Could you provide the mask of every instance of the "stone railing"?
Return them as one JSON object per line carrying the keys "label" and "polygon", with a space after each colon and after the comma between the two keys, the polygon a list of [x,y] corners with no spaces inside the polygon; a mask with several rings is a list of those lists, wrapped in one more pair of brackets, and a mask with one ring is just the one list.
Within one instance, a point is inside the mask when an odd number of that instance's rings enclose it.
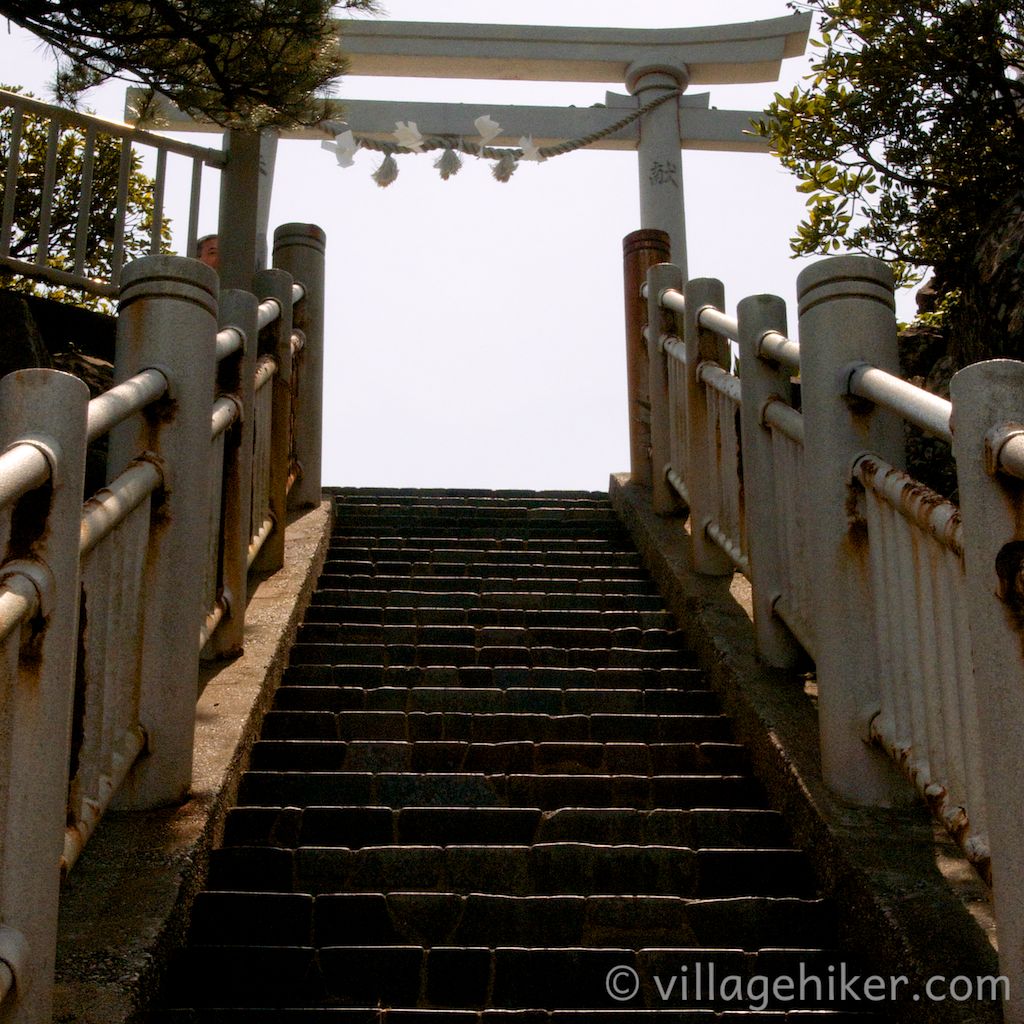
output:
{"label": "stone railing", "polygon": [[[899,378],[892,275],[883,263],[863,257],[836,257],[813,264],[798,278],[799,340],[788,338],[785,304],[764,294],[741,300],[735,319],[724,314],[724,287],[711,278],[687,281],[666,259],[667,238],[649,230],[627,237],[625,249],[632,476],[650,487],[653,509],[668,516],[687,510],[694,568],[705,575],[744,573],[751,582],[755,634],[760,655],[770,666],[794,667],[811,656],[817,677],[822,770],[834,793],[854,803],[882,805],[898,799],[881,758],[897,762],[993,887],[1002,969],[1009,982],[1008,1020],[1024,1021],[1024,968],[1015,953],[1024,941],[1022,828],[1024,796],[1024,362],[999,360],[972,365],[955,376],[951,404]],[[959,508],[903,471],[905,422],[951,444],[957,470]]]}
{"label": "stone railing", "polygon": [[[0,1019],[23,1024],[49,1021],[59,888],[107,806],[141,809],[185,800],[191,778],[199,657],[236,653],[242,649],[249,571],[271,572],[282,565],[287,509],[319,503],[324,234],[315,226],[291,224],[275,233],[274,269],[256,274],[257,294],[219,289],[216,273],[198,261],[176,256],[151,255],[126,266],[121,281],[114,387],[90,402],[85,384],[69,374],[44,369],[18,371],[0,381],[0,778]],[[107,441],[107,485],[83,501],[87,445]]]}

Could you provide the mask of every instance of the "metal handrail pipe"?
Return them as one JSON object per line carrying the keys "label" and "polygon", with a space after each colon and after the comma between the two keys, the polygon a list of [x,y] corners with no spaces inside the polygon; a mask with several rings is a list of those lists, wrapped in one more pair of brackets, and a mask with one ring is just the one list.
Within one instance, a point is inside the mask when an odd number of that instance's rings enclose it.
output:
{"label": "metal handrail pipe", "polygon": [[23,260],[7,255],[0,255],[0,264],[17,272],[30,274],[34,277],[55,284],[79,288],[97,296],[113,299],[117,297],[119,290],[117,285],[55,268],[44,264]]}
{"label": "metal handrail pipe", "polygon": [[18,930],[6,925],[0,925],[0,1007],[16,987],[20,976],[25,980],[29,957],[28,943],[24,935]]}
{"label": "metal handrail pipe", "polygon": [[905,472],[890,465],[872,455],[863,455],[855,462],[854,475],[868,489],[881,498],[909,522],[927,533],[959,557],[963,555],[963,527],[959,508]]}
{"label": "metal handrail pipe", "polygon": [[29,442],[19,442],[0,455],[0,509],[9,506],[31,491],[46,483],[51,474],[50,463],[40,448]]}
{"label": "metal handrail pipe", "polygon": [[697,378],[711,388],[738,405],[740,404],[742,397],[742,386],[740,378],[729,372],[713,361],[705,360],[698,365],[697,372]]}
{"label": "metal handrail pipe", "polygon": [[81,519],[79,547],[80,555],[84,557],[108,536],[156,491],[163,484],[163,475],[154,462],[140,460],[131,465],[106,487],[99,491],[85,503]]}
{"label": "metal handrail pipe", "polygon": [[733,341],[739,342],[739,332],[737,320],[728,316],[711,306],[706,306],[700,310],[697,319],[699,325]]}
{"label": "metal handrail pipe", "polygon": [[257,311],[257,318],[258,328],[261,330],[268,326],[280,318],[282,310],[280,305],[276,298],[268,298],[259,304]]}
{"label": "metal handrail pipe", "polygon": [[241,351],[245,340],[242,332],[236,327],[228,326],[219,331],[216,337],[216,359],[218,363],[235,353]]}
{"label": "metal handrail pipe", "polygon": [[36,588],[27,577],[17,574],[13,574],[4,580],[2,584],[3,591],[0,595],[0,644],[4,643],[12,633],[35,614],[39,607],[39,594]]}
{"label": "metal handrail pipe", "polygon": [[272,516],[268,516],[262,523],[259,529],[253,537],[250,543],[248,551],[247,560],[248,567],[251,568],[263,546],[273,530],[275,526],[275,521]]}
{"label": "metal handrail pipe", "polygon": [[802,414],[780,399],[772,399],[764,405],[762,412],[762,423],[798,444],[803,445],[805,437],[804,419]]}
{"label": "metal handrail pipe", "polygon": [[169,383],[165,375],[157,368],[144,370],[93,399],[89,402],[87,421],[87,440],[90,444],[103,436],[119,424],[163,396],[169,390]]}
{"label": "metal handrail pipe", "polygon": [[905,420],[948,443],[952,443],[952,433],[950,427],[951,403],[881,369],[865,364],[860,364],[851,368],[847,385],[848,393],[868,400],[899,415]]}
{"label": "metal handrail pipe", "polygon": [[742,573],[749,578],[750,574],[750,567],[749,558],[743,553],[735,542],[720,525],[712,521],[707,523],[705,532],[728,556]]}
{"label": "metal handrail pipe", "polygon": [[278,363],[275,357],[270,355],[266,355],[261,358],[256,370],[254,390],[258,393],[278,372],[279,368]]}
{"label": "metal handrail pipe", "polygon": [[1011,433],[1001,445],[997,453],[997,470],[1020,479],[1024,479],[1024,436],[1020,433]]}
{"label": "metal handrail pipe", "polygon": [[100,776],[97,794],[89,799],[87,807],[88,813],[82,815],[65,828],[63,851],[60,862],[61,873],[63,878],[70,872],[131,769],[146,748],[147,740],[145,731],[139,724],[125,730],[113,759],[112,771]]}
{"label": "metal handrail pipe", "polygon": [[241,419],[242,409],[239,400],[233,395],[219,397],[214,404],[211,419],[211,440],[214,441],[229,429],[233,424]]}
{"label": "metal handrail pipe", "polygon": [[660,347],[665,354],[680,363],[685,363],[685,345],[681,338],[671,335],[664,335],[660,340]]}
{"label": "metal handrail pipe", "polygon": [[199,650],[202,651],[228,611],[228,601],[223,594],[216,601],[212,608],[206,616],[199,633]]}
{"label": "metal handrail pipe", "polygon": [[300,330],[294,330],[291,335],[290,342],[291,351],[293,358],[305,348],[306,340],[304,332]]}
{"label": "metal handrail pipe", "polygon": [[681,315],[685,314],[685,299],[683,293],[676,289],[669,288],[663,291],[659,297],[659,305],[663,308]]}
{"label": "metal handrail pipe", "polygon": [[306,289],[304,285],[298,282],[294,282],[292,288],[292,302],[293,306],[302,301],[306,295]]}
{"label": "metal handrail pipe", "polygon": [[757,347],[757,353],[760,358],[770,360],[774,362],[795,374],[800,372],[800,347],[799,343],[775,331],[769,331],[760,340]]}
{"label": "metal handrail pipe", "polygon": [[689,506],[689,496],[687,486],[682,476],[674,468],[666,467],[665,478],[682,500]]}

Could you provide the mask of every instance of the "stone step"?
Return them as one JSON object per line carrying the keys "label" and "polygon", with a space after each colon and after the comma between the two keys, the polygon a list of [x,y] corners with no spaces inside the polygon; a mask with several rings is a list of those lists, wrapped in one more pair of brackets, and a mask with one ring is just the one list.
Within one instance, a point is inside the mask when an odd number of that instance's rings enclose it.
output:
{"label": "stone step", "polygon": [[542,627],[558,627],[566,629],[607,629],[630,628],[675,630],[675,624],[670,614],[662,610],[649,611],[633,610],[606,611],[437,607],[410,607],[404,608],[357,605],[329,605],[315,600],[306,611],[304,622],[309,623],[363,623],[386,626],[450,626],[535,628]]}
{"label": "stone step", "polygon": [[321,585],[327,589],[347,588],[347,592],[386,590],[391,594],[413,592],[432,595],[449,592],[466,592],[487,595],[502,593],[526,595],[560,595],[564,596],[593,595],[616,597],[653,596],[656,592],[653,584],[644,574],[628,574],[628,570],[622,570],[616,575],[596,571],[591,575],[572,574],[560,577],[556,571],[520,575],[504,569],[492,575],[477,574],[475,565],[473,574],[416,576],[375,574],[363,575],[345,572],[333,572],[329,562],[321,575]]}
{"label": "stone step", "polygon": [[331,540],[326,557],[331,561],[373,565],[379,570],[382,565],[393,564],[415,571],[417,567],[430,566],[437,567],[446,565],[465,567],[475,563],[516,566],[556,565],[589,567],[598,566],[639,569],[642,563],[638,553],[630,550],[609,551],[596,546],[589,548],[572,547],[531,550],[510,548],[446,547],[433,545],[405,546],[399,549],[368,544],[353,544],[345,540]]}
{"label": "stone step", "polygon": [[386,589],[378,585],[372,589],[353,589],[343,580],[333,581],[323,578],[312,602],[317,606],[343,605],[379,607],[384,608],[451,607],[463,610],[476,609],[550,612],[555,611],[664,611],[664,600],[654,592],[633,594],[560,591],[543,593],[535,589],[517,590],[507,586],[503,589],[471,592],[468,588],[448,591],[413,589],[403,584]]}
{"label": "stone step", "polygon": [[727,1019],[710,1009],[688,1009],[655,1010],[618,1008],[611,1010],[462,1010],[376,1007],[340,1007],[294,1008],[254,1007],[242,1009],[222,1008],[181,1008],[155,1010],[150,1018],[150,1024],[538,1024],[692,1024],[746,1024],[866,1024],[879,1018],[871,1014],[842,1010],[799,1010],[757,1011],[731,1010]]}
{"label": "stone step", "polygon": [[[501,894],[519,896],[598,894],[619,897],[627,878],[629,894],[683,897],[690,899],[744,897],[813,897],[813,880],[803,853],[789,849],[691,849],[672,846],[609,845],[564,842],[527,845],[365,846],[357,848],[301,846],[297,848],[230,846],[212,851],[207,890],[325,893],[377,893],[399,891]],[[719,937],[727,946],[738,941],[730,935]]]}
{"label": "stone step", "polygon": [[532,713],[510,713],[351,711],[332,712],[272,711],[265,716],[262,738],[266,740],[296,739],[358,741],[432,741],[452,740],[462,742],[492,743],[522,740],[539,743],[568,742],[614,743],[730,743],[731,737],[730,720],[724,715],[639,714],[618,714],[610,713],[551,715]]}
{"label": "stone step", "polygon": [[483,646],[451,644],[350,643],[307,642],[300,640],[291,649],[290,664],[398,666],[516,666],[540,668],[554,667],[625,668],[669,668],[685,665],[689,659],[681,648],[567,647],[558,646],[512,647],[497,645]]}
{"label": "stone step", "polygon": [[[635,950],[610,944],[606,949],[525,947],[426,947],[413,945],[294,947],[210,945],[193,947],[180,958],[178,971],[189,978],[193,1005],[259,1006],[274,1005],[378,1006],[394,1015],[397,1008],[435,1010],[461,1008],[578,1008],[571,1020],[592,1020],[595,1009],[608,1011],[610,1021],[635,1020],[634,1011],[673,1008],[674,1020],[688,1020],[680,1006],[731,1011],[725,1020],[773,1021],[763,1010],[749,1010],[750,998],[736,998],[749,991],[783,1014],[788,1023],[801,1020],[794,1010],[811,1010],[806,1020],[819,1022],[818,1008],[830,1003],[836,1011],[858,1005],[848,998],[844,1008],[838,979],[854,973],[838,953],[793,947],[750,952],[683,947]],[[775,998],[770,990],[743,987],[748,980],[782,976],[798,978],[803,964],[804,991],[790,990]],[[639,993],[624,1006],[608,994],[610,977],[626,985],[639,980]],[[495,1020],[533,1020],[537,1017],[502,1016]],[[372,1019],[431,1020],[417,1016]],[[684,999],[679,981],[684,978],[689,982]]]}
{"label": "stone step", "polygon": [[744,747],[729,743],[657,743],[533,742],[528,740],[475,743],[459,741],[344,741],[340,740],[259,740],[251,750],[250,769],[264,771],[322,771],[535,773],[543,774],[579,770],[597,774],[622,773],[636,775],[687,774],[739,775],[749,767]]}
{"label": "stone step", "polygon": [[760,790],[747,776],[675,775],[649,776],[582,774],[559,775],[459,773],[284,772],[250,771],[241,780],[237,803],[242,806],[332,806],[344,804],[362,804],[397,808],[415,806],[536,807],[548,810],[564,807],[631,807],[639,809],[747,808],[764,806]]}
{"label": "stone step", "polygon": [[389,844],[436,845],[456,844],[469,845],[519,845],[571,841],[609,845],[669,845],[692,849],[743,847],[780,848],[788,846],[787,832],[778,812],[756,809],[637,810],[630,808],[561,808],[547,811],[526,807],[386,807],[359,805],[296,807],[234,807],[228,812],[223,845],[291,847],[308,846],[364,847]]}
{"label": "stone step", "polygon": [[630,583],[647,578],[642,568],[631,565],[610,564],[607,560],[581,564],[564,564],[541,561],[514,563],[503,561],[490,562],[480,559],[469,561],[430,561],[410,562],[392,559],[378,561],[368,560],[342,559],[329,552],[322,571],[328,578],[332,576],[350,577],[355,580],[409,577],[415,581],[457,578],[488,579],[503,578],[522,582],[536,579],[545,580],[585,581],[595,579]]}
{"label": "stone step", "polygon": [[351,540],[355,538],[399,538],[406,542],[440,541],[445,546],[465,540],[485,540],[491,545],[500,532],[506,541],[529,543],[556,541],[605,540],[622,549],[628,549],[628,542],[620,525],[613,519],[603,518],[582,522],[565,519],[502,520],[496,517],[474,517],[455,515],[446,520],[436,519],[428,521],[414,517],[373,520],[360,517],[338,520],[332,529],[332,537],[338,540]]}
{"label": "stone step", "polygon": [[[420,687],[529,689],[543,693],[550,690],[589,689],[624,689],[644,691],[647,700],[658,701],[658,693],[673,690],[688,690],[708,692],[706,680],[702,672],[690,664],[691,656],[683,655],[678,666],[649,668],[555,667],[476,666],[358,665],[341,664],[326,665],[309,663],[288,666],[283,677],[283,686],[357,686],[369,689],[387,686]],[[670,709],[663,705],[656,709],[662,712]]]}
{"label": "stone step", "polygon": [[380,624],[360,622],[311,622],[307,620],[299,626],[297,642],[356,645],[382,645],[500,647],[551,647],[568,649],[581,648],[615,648],[649,650],[685,648],[685,637],[678,629],[644,628],[634,625],[615,628],[591,628],[535,625],[531,626],[411,625]]}
{"label": "stone step", "polygon": [[[429,685],[428,681],[418,685],[365,687],[338,685],[315,685],[294,676],[275,693],[274,709],[282,711],[323,711],[335,713],[345,711],[453,712],[504,714],[527,713],[552,715],[595,714],[599,713],[713,715],[719,712],[718,697],[707,689],[666,689],[660,690],[569,687],[510,687],[506,688],[460,685],[458,671],[452,670],[453,683],[447,686]],[[439,672],[430,678],[445,678]]]}
{"label": "stone step", "polygon": [[[636,950],[657,947],[702,947],[692,921],[700,924],[703,902],[674,896],[585,896],[563,895],[523,896],[426,892],[314,894],[229,891],[206,891],[196,898],[188,940],[195,945],[252,945],[316,947],[420,945],[426,947],[569,947],[592,948],[608,945]],[[813,916],[819,909],[814,901],[798,900],[800,914]],[[794,934],[820,938],[803,920]]]}

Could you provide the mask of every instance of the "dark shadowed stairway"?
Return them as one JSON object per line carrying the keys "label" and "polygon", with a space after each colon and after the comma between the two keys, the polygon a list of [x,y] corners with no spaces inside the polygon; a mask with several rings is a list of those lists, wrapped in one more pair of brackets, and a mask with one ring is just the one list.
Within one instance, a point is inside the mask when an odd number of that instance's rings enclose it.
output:
{"label": "dark shadowed stairway", "polygon": [[[195,903],[189,943],[173,964],[153,1023],[366,1022],[768,1021],[837,1022],[863,1018],[828,997],[845,968],[831,908],[816,897],[811,871],[748,772],[747,761],[604,495],[584,493],[336,491],[337,520],[327,564],[228,821],[223,849],[214,850],[208,886]],[[804,991],[767,991],[763,978],[805,980]]]}

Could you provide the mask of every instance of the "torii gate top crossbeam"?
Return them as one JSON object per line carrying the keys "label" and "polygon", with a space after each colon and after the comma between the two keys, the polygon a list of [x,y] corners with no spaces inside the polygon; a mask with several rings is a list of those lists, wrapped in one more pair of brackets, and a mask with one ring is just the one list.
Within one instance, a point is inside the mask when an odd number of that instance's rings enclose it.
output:
{"label": "torii gate top crossbeam", "polygon": [[343,49],[350,61],[350,74],[371,76],[622,83],[631,64],[686,66],[691,85],[769,82],[778,80],[782,59],[803,54],[811,22],[809,13],[766,20],[727,25],[672,29],[633,29],[377,21],[349,19],[338,20]]}

